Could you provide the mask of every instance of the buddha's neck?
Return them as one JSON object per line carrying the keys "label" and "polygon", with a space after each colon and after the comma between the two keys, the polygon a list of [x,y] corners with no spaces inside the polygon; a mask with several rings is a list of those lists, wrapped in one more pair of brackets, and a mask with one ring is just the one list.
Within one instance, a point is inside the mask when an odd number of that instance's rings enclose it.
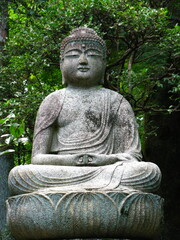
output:
{"label": "buddha's neck", "polygon": [[96,91],[102,88],[101,87],[101,86],[98,85],[94,86],[88,86],[84,87],[80,86],[68,85],[67,88],[67,90],[74,91],[79,91],[83,92],[92,91]]}

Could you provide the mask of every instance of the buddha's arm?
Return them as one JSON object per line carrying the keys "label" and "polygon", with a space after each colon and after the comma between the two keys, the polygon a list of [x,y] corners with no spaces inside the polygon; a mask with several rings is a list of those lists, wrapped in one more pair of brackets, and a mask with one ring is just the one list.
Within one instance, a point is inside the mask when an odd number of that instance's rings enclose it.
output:
{"label": "buddha's arm", "polygon": [[141,146],[138,131],[137,124],[134,115],[133,111],[129,103],[124,99],[123,100],[117,113],[117,116],[115,120],[113,128],[114,128],[115,137],[115,141],[117,141],[119,146],[117,146],[115,142],[113,143],[115,148],[116,153],[107,155],[101,154],[88,154],[88,158],[92,159],[90,163],[89,164],[96,166],[106,165],[115,163],[116,162],[128,162],[141,161],[142,156],[141,153]]}
{"label": "buddha's arm", "polygon": [[32,164],[43,165],[59,165],[70,166],[74,166],[78,165],[75,163],[78,162],[78,156],[72,155],[64,155],[50,154],[50,150],[52,141],[53,133],[53,126],[51,126],[39,132],[37,136],[36,135],[33,142],[32,157],[31,162]]}
{"label": "buddha's arm", "polygon": [[87,163],[83,163],[85,162],[80,159],[85,155],[79,154],[69,154],[65,155],[51,154],[50,151],[51,146],[52,142],[53,135],[54,129],[53,131],[53,126],[47,127],[49,128],[44,129],[38,133],[35,137],[33,142],[32,157],[31,162],[32,164],[43,165],[50,165],[69,166],[82,166],[89,165],[87,160]]}
{"label": "buddha's arm", "polygon": [[141,145],[139,137],[138,128],[134,114],[134,113],[129,103],[126,99],[123,99],[122,103],[119,110],[117,114],[117,120],[115,132],[117,140],[118,138],[118,133],[119,135],[120,149],[119,153],[116,154],[119,160],[136,161],[141,161],[142,157],[141,150]]}
{"label": "buddha's arm", "polygon": [[[116,154],[109,155],[101,154],[69,154],[65,155],[49,154],[36,154],[32,159],[32,164],[43,165],[50,165],[69,166],[100,166],[112,164],[118,161],[120,161],[119,160]],[[121,159],[122,163],[124,159],[125,161],[126,159],[122,157]]]}
{"label": "buddha's arm", "polygon": [[32,156],[32,160],[36,155],[41,154],[47,154],[49,153],[52,140],[53,133],[53,129],[51,126],[49,127],[45,129],[44,129],[38,133],[35,137],[33,141]]}
{"label": "buddha's arm", "polygon": [[34,164],[41,165],[53,165],[70,166],[75,166],[77,165],[75,161],[75,154],[74,156],[72,155],[64,155],[48,154],[39,154],[35,155],[32,159],[32,163]]}

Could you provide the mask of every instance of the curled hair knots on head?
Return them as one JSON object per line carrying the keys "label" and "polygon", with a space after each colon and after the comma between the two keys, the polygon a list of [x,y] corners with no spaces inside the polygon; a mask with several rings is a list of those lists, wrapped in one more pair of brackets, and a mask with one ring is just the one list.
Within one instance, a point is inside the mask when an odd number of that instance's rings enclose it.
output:
{"label": "curled hair knots on head", "polygon": [[97,34],[93,29],[84,27],[80,27],[72,30],[69,36],[64,39],[61,44],[61,58],[63,58],[64,54],[65,47],[66,47],[68,43],[76,41],[91,41],[96,42],[100,44],[103,50],[104,56],[105,59],[106,57],[106,45],[103,39],[97,35]]}

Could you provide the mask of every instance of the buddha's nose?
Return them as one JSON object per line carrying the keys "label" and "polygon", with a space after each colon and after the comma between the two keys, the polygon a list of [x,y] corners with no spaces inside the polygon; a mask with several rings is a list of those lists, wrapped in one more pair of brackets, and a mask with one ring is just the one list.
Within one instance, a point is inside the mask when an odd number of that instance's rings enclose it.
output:
{"label": "buddha's nose", "polygon": [[88,61],[86,56],[83,52],[80,56],[79,61],[80,64],[87,65],[88,63]]}

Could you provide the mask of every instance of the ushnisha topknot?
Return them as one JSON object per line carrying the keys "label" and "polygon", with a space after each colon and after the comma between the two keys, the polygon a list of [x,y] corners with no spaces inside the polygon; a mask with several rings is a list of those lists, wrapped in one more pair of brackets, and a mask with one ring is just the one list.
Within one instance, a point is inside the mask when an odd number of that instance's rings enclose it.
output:
{"label": "ushnisha topknot", "polygon": [[102,48],[104,53],[104,57],[106,57],[106,45],[103,39],[97,35],[97,34],[93,29],[84,27],[79,27],[81,28],[77,28],[71,31],[70,35],[63,40],[61,44],[61,57],[65,56],[64,55],[64,51],[67,44],[71,42],[78,41],[92,41],[96,42],[100,44]]}

